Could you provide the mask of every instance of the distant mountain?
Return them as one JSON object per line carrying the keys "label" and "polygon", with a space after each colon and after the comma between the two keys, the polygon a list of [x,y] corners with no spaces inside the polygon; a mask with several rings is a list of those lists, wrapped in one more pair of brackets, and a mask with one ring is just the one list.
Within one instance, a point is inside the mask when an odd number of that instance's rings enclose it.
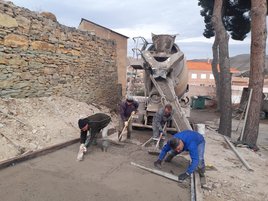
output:
{"label": "distant mountain", "polygon": [[[250,54],[240,54],[242,55],[237,55],[233,57],[230,57],[230,66],[239,70],[240,71],[246,71],[250,69]],[[208,62],[208,59],[195,59],[193,60],[190,61],[203,62]],[[268,69],[268,54],[266,57],[266,69]],[[212,61],[210,58],[210,62]]]}
{"label": "distant mountain", "polygon": [[240,54],[242,55],[233,56],[235,57],[230,57],[230,65],[235,68],[236,68],[241,71],[245,71],[250,69],[250,55],[248,54]]}

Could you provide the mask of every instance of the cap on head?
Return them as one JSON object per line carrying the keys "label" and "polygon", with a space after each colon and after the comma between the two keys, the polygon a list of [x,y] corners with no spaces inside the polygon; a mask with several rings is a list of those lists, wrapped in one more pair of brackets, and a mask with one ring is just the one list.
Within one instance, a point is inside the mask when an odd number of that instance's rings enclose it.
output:
{"label": "cap on head", "polygon": [[178,146],[180,144],[180,140],[177,138],[174,138],[170,139],[168,143],[170,144],[168,145],[172,148],[171,149],[175,150]]}
{"label": "cap on head", "polygon": [[127,102],[133,102],[134,100],[133,96],[129,95],[128,94],[126,98]]}
{"label": "cap on head", "polygon": [[172,105],[170,104],[166,104],[165,107],[167,109],[170,111],[172,111]]}
{"label": "cap on head", "polygon": [[78,125],[80,129],[84,128],[87,124],[88,122],[86,118],[82,119],[79,119],[78,121]]}

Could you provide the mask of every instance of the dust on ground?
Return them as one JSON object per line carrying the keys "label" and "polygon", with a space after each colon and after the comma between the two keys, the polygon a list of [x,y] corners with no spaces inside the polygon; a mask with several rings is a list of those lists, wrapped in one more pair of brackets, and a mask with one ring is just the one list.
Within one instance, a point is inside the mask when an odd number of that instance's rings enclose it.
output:
{"label": "dust on ground", "polygon": [[[205,161],[209,169],[206,173],[207,183],[203,190],[204,200],[209,201],[232,201],[230,200],[236,201],[260,200],[268,201],[268,174],[267,170],[268,166],[268,156],[267,152],[268,142],[262,139],[267,139],[267,134],[268,124],[267,126],[267,120],[261,122],[260,127],[258,144],[260,151],[256,152],[244,147],[236,147],[236,149],[239,153],[248,163],[254,171],[252,172],[247,170],[246,168],[231,149],[222,136],[213,130],[206,129],[206,144]],[[197,123],[205,123],[210,128],[217,128],[219,121],[219,114],[212,109],[208,110],[191,110],[191,120]],[[239,120],[233,119],[232,123],[233,129],[231,141],[236,141],[240,135],[243,125],[243,120],[239,124]]]}
{"label": "dust on ground", "polygon": [[[153,162],[158,157],[149,155],[138,145],[126,143],[124,148],[111,147],[106,154],[93,146],[87,155],[84,161],[80,163],[75,160],[78,149],[78,144],[56,152],[18,165],[1,171],[1,176],[6,182],[1,184],[1,197],[8,198],[5,200],[17,200],[21,198],[29,198],[26,200],[32,200],[42,195],[44,199],[65,197],[65,200],[72,200],[78,196],[80,200],[138,200],[166,200],[168,194],[170,200],[190,200],[189,189],[181,188],[173,182],[130,166],[131,160],[153,169]],[[25,153],[79,137],[79,131],[77,127],[77,120],[97,112],[103,112],[109,114],[109,109],[86,104],[66,97],[46,97],[44,98],[10,99],[0,99],[0,161]],[[206,146],[205,159],[209,169],[206,173],[207,183],[203,190],[204,200],[211,201],[242,200],[268,200],[268,174],[266,170],[268,166],[267,155],[263,154],[264,149],[258,152],[254,152],[246,148],[236,148],[255,171],[251,172],[247,170],[226,143],[222,136],[211,130],[206,129]],[[197,123],[215,124],[217,127],[218,115],[214,111],[206,110],[191,111],[191,120]],[[179,156],[170,164],[164,162],[162,170],[177,175],[187,167],[189,156]],[[151,131],[133,130],[133,137],[139,144],[149,139]],[[117,117],[113,115],[113,128],[117,126]],[[38,179],[45,185],[38,189]],[[266,127],[261,124],[260,129],[264,132]],[[267,139],[265,135],[260,135],[261,139]],[[18,190],[14,193],[14,184]],[[54,191],[55,185],[60,190]],[[22,173],[18,178],[13,176]],[[236,120],[234,127],[238,124]]]}
{"label": "dust on ground", "polygon": [[111,115],[108,108],[104,107],[97,107],[65,97],[59,97],[53,96],[50,97],[18,99],[8,98],[0,98],[0,156],[0,161],[25,153],[63,142],[79,137],[80,133],[77,122],[79,118],[84,118],[95,113],[101,112],[109,114],[112,118],[112,123],[111,127],[115,127],[117,124],[117,119],[115,115]]}

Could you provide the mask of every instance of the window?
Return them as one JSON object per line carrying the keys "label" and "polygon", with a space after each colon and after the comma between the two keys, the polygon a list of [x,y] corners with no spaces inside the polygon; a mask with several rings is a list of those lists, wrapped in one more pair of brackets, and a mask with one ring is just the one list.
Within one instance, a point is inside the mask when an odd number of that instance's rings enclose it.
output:
{"label": "window", "polygon": [[211,73],[209,79],[214,79],[213,73],[212,75]]}
{"label": "window", "polygon": [[192,79],[197,79],[197,74],[196,73],[192,73],[191,76]]}
{"label": "window", "polygon": [[206,74],[201,74],[201,79],[206,79]]}

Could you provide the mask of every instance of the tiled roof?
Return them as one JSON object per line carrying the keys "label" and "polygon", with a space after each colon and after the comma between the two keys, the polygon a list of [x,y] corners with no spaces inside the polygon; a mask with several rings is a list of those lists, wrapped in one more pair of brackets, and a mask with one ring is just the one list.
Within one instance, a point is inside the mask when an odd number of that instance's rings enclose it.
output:
{"label": "tiled roof", "polygon": [[[193,70],[208,71],[212,71],[212,68],[211,63],[207,62],[201,62],[187,61],[187,64],[188,70]],[[233,73],[237,73],[240,71],[236,69],[237,68],[231,67],[230,70]],[[219,66],[218,67],[219,69]]]}

